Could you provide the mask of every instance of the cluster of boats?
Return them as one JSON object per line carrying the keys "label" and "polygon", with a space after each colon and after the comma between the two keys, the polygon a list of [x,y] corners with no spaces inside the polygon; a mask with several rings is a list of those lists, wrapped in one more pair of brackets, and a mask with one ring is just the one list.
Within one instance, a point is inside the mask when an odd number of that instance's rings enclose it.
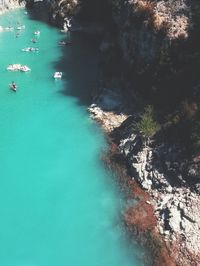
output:
{"label": "cluster of boats", "polygon": [[[6,27],[4,27],[0,26],[0,31],[13,31],[15,29],[18,31],[25,29],[25,25],[20,25],[18,22],[18,26],[15,28],[10,26]],[[40,31],[38,30],[37,30],[33,33],[36,35],[40,35]]]}
{"label": "cluster of boats", "polygon": [[28,66],[19,64],[10,64],[9,66],[8,64],[7,70],[12,71],[19,71],[26,72],[31,71],[31,70]]}
{"label": "cluster of boats", "polygon": [[[9,64],[7,68],[8,71],[16,71],[27,72],[32,70],[26,65],[18,64],[17,64]],[[35,47],[26,47],[21,50],[24,52],[35,52],[39,51],[39,48]],[[19,36],[19,31],[25,29],[25,25],[20,25],[19,22],[16,28],[15,28],[18,32],[16,35],[17,38]],[[15,93],[17,90],[17,86],[15,82],[14,81],[10,84],[9,85],[10,89],[14,91]],[[13,27],[8,27],[2,28],[4,27],[0,26],[0,31],[11,31],[15,29]],[[33,34],[37,36],[40,35],[40,31],[38,30],[36,30]],[[36,43],[37,42],[37,38],[34,38],[30,40],[32,43]]]}
{"label": "cluster of boats", "polygon": [[25,25],[18,25],[16,28],[10,26],[6,27],[4,27],[0,26],[0,31],[14,31],[12,30],[16,29],[17,31],[25,29]]}
{"label": "cluster of boats", "polygon": [[[26,65],[18,64],[17,64],[9,64],[7,68],[8,71],[16,71],[27,72],[32,70]],[[21,50],[21,51],[26,52],[35,52],[39,51],[39,48],[35,47],[26,47],[22,49]],[[62,72],[54,72],[53,77],[55,79],[61,79],[63,74]],[[13,81],[9,86],[10,89],[15,92],[17,91],[17,86],[15,82]],[[71,41],[60,41],[59,44],[60,45],[64,46],[65,45],[70,45],[72,44]],[[16,29],[18,31],[25,29],[25,25],[18,25]],[[13,30],[15,29],[11,27],[3,28],[0,25],[0,31],[3,30]],[[39,36],[40,35],[40,31],[38,30],[37,29],[34,33],[35,36]],[[31,40],[32,43],[36,43],[38,40],[38,38],[36,37],[32,39]],[[19,33],[17,33],[16,37],[20,36],[19,35]]]}

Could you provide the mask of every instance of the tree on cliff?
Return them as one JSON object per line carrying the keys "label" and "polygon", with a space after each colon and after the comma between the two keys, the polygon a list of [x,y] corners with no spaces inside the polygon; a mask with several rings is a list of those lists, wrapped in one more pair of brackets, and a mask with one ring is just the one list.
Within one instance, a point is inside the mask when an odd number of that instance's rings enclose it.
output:
{"label": "tree on cliff", "polygon": [[140,120],[136,125],[136,128],[139,133],[143,136],[145,140],[145,144],[149,142],[151,138],[155,135],[159,128],[159,125],[155,119],[154,109],[152,105],[151,107],[150,105],[146,107],[144,113],[141,115]]}

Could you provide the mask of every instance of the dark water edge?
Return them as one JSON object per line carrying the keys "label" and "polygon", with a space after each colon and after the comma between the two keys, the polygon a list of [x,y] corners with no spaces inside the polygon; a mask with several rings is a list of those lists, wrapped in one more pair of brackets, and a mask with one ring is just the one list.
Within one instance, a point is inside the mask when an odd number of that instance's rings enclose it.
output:
{"label": "dark water edge", "polygon": [[[100,38],[100,36],[93,34],[88,34],[84,32],[68,32],[63,34],[63,41],[70,40],[72,43],[72,45],[66,46],[61,46],[62,52],[62,57],[58,61],[54,63],[54,68],[59,70],[63,72],[65,79],[70,81],[70,84],[66,84],[64,88],[60,93],[65,96],[70,96],[75,97],[79,106],[83,106],[87,107],[92,101],[92,96],[94,91],[97,86],[98,82],[99,64],[100,51],[98,50]],[[58,27],[50,22],[48,13],[46,11],[44,5],[39,5],[34,8],[28,9],[28,15],[31,20],[38,20],[47,24],[53,27]],[[76,73],[80,73],[77,78]],[[82,83],[78,82],[81,78]]]}

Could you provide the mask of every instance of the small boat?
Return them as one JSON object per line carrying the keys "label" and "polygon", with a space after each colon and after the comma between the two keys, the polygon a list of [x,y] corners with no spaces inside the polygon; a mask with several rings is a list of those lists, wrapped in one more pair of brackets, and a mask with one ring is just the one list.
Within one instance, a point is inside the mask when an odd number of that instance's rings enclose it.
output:
{"label": "small boat", "polygon": [[55,72],[53,77],[56,79],[58,78],[62,78],[62,72]]}
{"label": "small boat", "polygon": [[40,35],[40,30],[39,32],[38,30],[33,33],[36,35]]}
{"label": "small boat", "polygon": [[17,87],[16,84],[12,84],[14,83],[10,84],[9,85],[10,89],[14,91],[15,93],[17,91]]}
{"label": "small boat", "polygon": [[38,41],[34,38],[32,39],[31,40],[32,43],[36,43]]}
{"label": "small boat", "polygon": [[71,45],[73,43],[70,41],[61,41],[60,40],[59,45]]}
{"label": "small boat", "polygon": [[7,31],[13,31],[15,29],[13,27],[9,26],[7,27],[5,27],[4,30]]}
{"label": "small boat", "polygon": [[5,27],[0,26],[0,32],[7,31],[13,31],[14,29],[14,28],[10,26],[3,28]]}
{"label": "small boat", "polygon": [[33,52],[38,51],[39,51],[39,48],[31,47],[25,47],[27,48],[23,48],[22,51],[25,52],[30,52],[35,51]]}
{"label": "small boat", "polygon": [[18,26],[17,29],[18,30],[20,30],[25,29],[25,25],[20,25],[22,26]]}

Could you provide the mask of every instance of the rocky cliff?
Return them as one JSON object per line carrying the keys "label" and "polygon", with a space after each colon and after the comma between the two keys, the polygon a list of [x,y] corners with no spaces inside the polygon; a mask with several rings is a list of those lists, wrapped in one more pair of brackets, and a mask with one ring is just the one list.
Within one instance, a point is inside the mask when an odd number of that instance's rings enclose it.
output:
{"label": "rocky cliff", "polygon": [[[189,2],[185,0],[151,1],[139,0],[119,1],[111,0],[113,24],[105,34],[100,48],[104,57],[102,61],[104,81],[100,89],[100,96],[96,98],[93,104],[89,109],[93,118],[100,122],[111,137],[115,147],[126,161],[129,176],[134,180],[146,191],[150,194],[151,198],[148,202],[154,207],[154,212],[157,218],[156,228],[166,243],[170,243],[171,256],[175,258],[176,265],[198,265],[200,261],[200,236],[199,232],[200,222],[199,211],[200,193],[199,189],[200,185],[199,132],[199,86],[200,82],[199,75],[200,52],[198,35],[200,30],[199,18],[200,5],[198,1]],[[151,135],[148,145],[144,140],[146,136],[138,128],[144,108],[148,104],[154,105],[155,115],[160,129]],[[151,129],[151,120],[145,119],[143,125],[147,134]]]}

